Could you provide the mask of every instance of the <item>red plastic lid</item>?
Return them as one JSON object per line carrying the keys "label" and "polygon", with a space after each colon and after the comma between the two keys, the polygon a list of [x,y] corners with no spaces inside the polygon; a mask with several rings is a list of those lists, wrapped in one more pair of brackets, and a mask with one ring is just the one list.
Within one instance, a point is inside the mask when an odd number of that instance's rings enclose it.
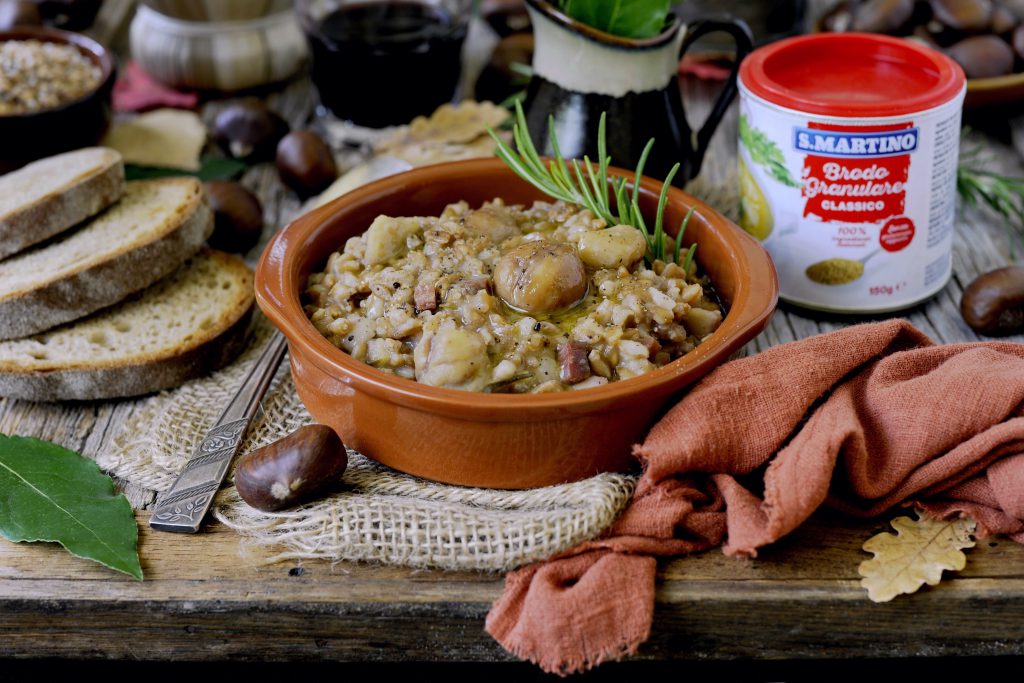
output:
{"label": "red plastic lid", "polygon": [[906,39],[864,33],[824,33],[786,39],[755,50],[742,63],[739,76],[742,86],[754,95],[780,106],[808,113],[847,117],[886,117],[922,111],[942,105],[957,96],[965,85],[965,76],[959,65],[941,53]]}

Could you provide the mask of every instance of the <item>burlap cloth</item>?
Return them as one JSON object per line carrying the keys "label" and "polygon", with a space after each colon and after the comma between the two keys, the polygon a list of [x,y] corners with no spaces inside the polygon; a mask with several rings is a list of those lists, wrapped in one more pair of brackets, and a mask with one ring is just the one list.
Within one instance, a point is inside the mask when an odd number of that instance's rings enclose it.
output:
{"label": "burlap cloth", "polygon": [[[437,484],[391,470],[351,450],[348,467],[338,491],[323,501],[280,513],[264,513],[250,508],[238,496],[233,486],[226,486],[217,496],[212,515],[241,534],[247,543],[274,547],[271,561],[299,558],[370,561],[424,568],[505,571],[552,556],[600,534],[613,522],[630,498],[636,482],[636,474],[605,474],[577,483],[523,491],[487,490]],[[159,492],[169,488],[202,437],[222,411],[270,336],[271,324],[258,314],[248,348],[235,363],[211,376],[141,401],[138,407],[113,440],[113,448],[96,458],[103,469],[128,481]],[[273,441],[313,421],[296,394],[285,359],[262,403],[263,410],[250,428],[242,453]],[[689,189],[716,206],[735,207],[735,177],[716,188],[698,182]]]}

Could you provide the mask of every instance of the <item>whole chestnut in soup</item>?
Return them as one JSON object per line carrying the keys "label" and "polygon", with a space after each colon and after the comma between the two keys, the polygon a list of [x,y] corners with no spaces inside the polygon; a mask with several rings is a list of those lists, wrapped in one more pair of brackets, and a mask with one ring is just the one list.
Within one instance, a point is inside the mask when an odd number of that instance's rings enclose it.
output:
{"label": "whole chestnut in soup", "polygon": [[257,244],[261,236],[263,224],[262,207],[258,199],[253,193],[238,182],[222,180],[214,180],[204,184],[209,203],[214,212],[215,224],[213,233],[207,242],[214,248],[236,253],[245,253]]}
{"label": "whole chestnut in soup", "polygon": [[331,428],[319,423],[302,427],[284,438],[255,450],[243,457],[236,467],[234,481],[238,493],[247,504],[262,511],[276,511],[314,499],[324,492],[341,477],[347,466],[347,453],[341,440]]}
{"label": "whole chestnut in soup", "polygon": [[588,279],[583,263],[572,245],[538,240],[521,244],[502,256],[496,263],[493,276],[496,294],[507,304],[514,309],[531,314],[550,314],[568,309],[580,302],[587,293]]}
{"label": "whole chestnut in soup", "polygon": [[290,188],[302,197],[307,197],[321,192],[337,178],[338,172],[331,149],[321,138],[311,131],[301,130],[290,133],[281,139],[277,147],[276,156],[276,164],[281,180]]}
{"label": "whole chestnut in soup", "polygon": [[980,334],[994,336],[1018,333],[1024,330],[1024,266],[1011,266],[984,273],[970,283],[964,290],[961,302],[961,313],[965,321],[974,330]]}

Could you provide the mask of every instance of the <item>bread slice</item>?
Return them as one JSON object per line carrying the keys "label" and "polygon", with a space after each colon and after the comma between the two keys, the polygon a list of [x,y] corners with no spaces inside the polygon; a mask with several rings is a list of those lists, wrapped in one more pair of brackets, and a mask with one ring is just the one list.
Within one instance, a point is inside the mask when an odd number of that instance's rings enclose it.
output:
{"label": "bread slice", "polygon": [[122,157],[117,151],[99,146],[69,152],[37,161],[0,177],[0,260],[51,237],[93,216],[116,201],[123,194],[125,183]]}
{"label": "bread slice", "polygon": [[170,273],[201,247],[213,228],[212,212],[205,202],[201,184],[194,178],[168,178],[127,183],[125,194],[119,202],[69,235],[0,262],[0,340],[30,335],[81,317],[119,301]]}
{"label": "bread slice", "polygon": [[119,304],[88,317],[31,338],[0,342],[0,396],[40,401],[98,399],[136,395],[173,387],[224,366],[240,352],[253,306],[252,272],[239,257],[204,248],[173,274]]}

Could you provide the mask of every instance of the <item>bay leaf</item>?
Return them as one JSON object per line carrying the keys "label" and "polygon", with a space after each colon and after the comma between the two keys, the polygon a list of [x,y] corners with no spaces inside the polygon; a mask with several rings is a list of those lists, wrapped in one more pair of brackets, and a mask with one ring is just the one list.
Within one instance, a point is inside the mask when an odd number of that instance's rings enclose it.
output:
{"label": "bay leaf", "polygon": [[59,543],[76,556],[92,560],[141,580],[143,576],[137,552],[138,530],[132,509],[124,495],[115,493],[112,478],[102,473],[95,462],[61,446],[34,438],[0,435],[0,534],[12,541],[47,541]]}
{"label": "bay leaf", "polygon": [[200,168],[196,173],[172,168],[143,166],[132,164],[125,164],[125,172],[126,180],[142,180],[154,178],[189,176],[195,177],[204,182],[212,180],[229,180],[234,179],[241,175],[247,168],[245,163],[238,160],[210,155],[203,157]]}

